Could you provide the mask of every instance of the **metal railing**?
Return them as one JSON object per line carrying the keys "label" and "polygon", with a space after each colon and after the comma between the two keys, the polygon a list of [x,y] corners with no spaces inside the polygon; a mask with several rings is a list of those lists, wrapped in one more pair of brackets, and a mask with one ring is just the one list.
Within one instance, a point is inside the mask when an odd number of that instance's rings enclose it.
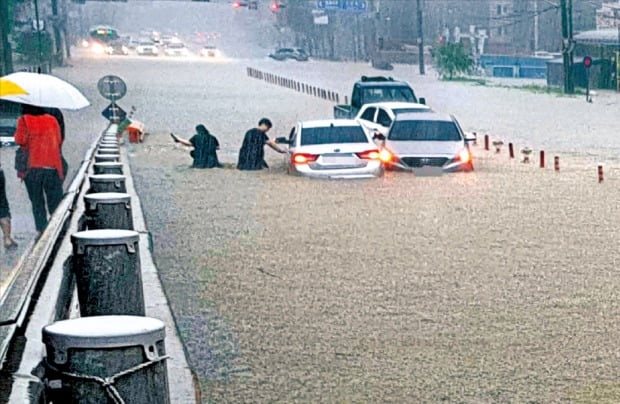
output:
{"label": "metal railing", "polygon": [[[46,279],[47,274],[54,260],[61,241],[64,237],[69,223],[76,215],[76,209],[98,143],[101,135],[93,143],[86,153],[74,178],[61,202],[51,217],[48,225],[37,242],[24,252],[23,258],[15,269],[15,276],[7,288],[0,301],[0,380],[11,377],[10,369],[16,365],[14,356],[19,356],[19,352],[12,352],[12,346],[17,338],[24,334],[29,313],[38,299],[37,293],[41,288]],[[66,310],[70,304],[72,292],[72,288],[67,285],[65,290],[59,290],[55,300],[48,302],[54,306],[57,312]],[[7,394],[6,386],[0,385],[0,402],[4,402],[3,394]]]}

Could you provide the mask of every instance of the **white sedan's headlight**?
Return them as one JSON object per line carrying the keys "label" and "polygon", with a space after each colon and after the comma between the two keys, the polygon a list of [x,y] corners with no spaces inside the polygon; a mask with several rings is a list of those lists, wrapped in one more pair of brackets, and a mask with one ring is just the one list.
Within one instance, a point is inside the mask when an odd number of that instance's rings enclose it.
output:
{"label": "white sedan's headlight", "polygon": [[129,51],[128,47],[124,45],[122,47],[122,52],[124,53],[128,53]]}
{"label": "white sedan's headlight", "polygon": [[97,43],[94,43],[91,47],[94,53],[101,54],[105,52],[105,48],[101,44]]}

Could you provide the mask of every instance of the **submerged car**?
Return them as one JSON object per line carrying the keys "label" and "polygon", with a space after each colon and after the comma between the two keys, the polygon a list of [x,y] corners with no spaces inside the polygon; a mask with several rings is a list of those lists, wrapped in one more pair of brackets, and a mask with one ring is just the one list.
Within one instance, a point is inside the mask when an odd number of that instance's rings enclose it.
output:
{"label": "submerged car", "polygon": [[300,61],[308,61],[309,58],[307,54],[303,49],[299,48],[280,48],[273,53],[269,54],[269,57],[275,60],[282,61],[289,59]]}
{"label": "submerged car", "polygon": [[430,107],[424,104],[404,102],[382,102],[378,103],[364,104],[355,119],[359,121],[362,125],[372,133],[379,133],[386,135],[396,116],[400,114],[418,112],[427,112],[432,111]]}
{"label": "submerged car", "polygon": [[293,174],[319,178],[371,178],[380,176],[384,173],[383,161],[388,160],[387,152],[381,152],[361,125],[353,120],[317,120],[300,122],[292,129],[289,139],[278,139],[278,143],[285,143],[289,145],[287,157],[287,169],[289,174]]}
{"label": "submerged car", "polygon": [[393,155],[393,163],[391,167],[410,169],[415,170],[422,169],[438,172],[473,171],[474,167],[472,156],[468,143],[470,139],[466,137],[455,118],[451,116],[447,116],[434,112],[411,112],[409,113],[397,114],[388,132],[387,136],[375,135],[375,139],[383,143],[384,148]]}

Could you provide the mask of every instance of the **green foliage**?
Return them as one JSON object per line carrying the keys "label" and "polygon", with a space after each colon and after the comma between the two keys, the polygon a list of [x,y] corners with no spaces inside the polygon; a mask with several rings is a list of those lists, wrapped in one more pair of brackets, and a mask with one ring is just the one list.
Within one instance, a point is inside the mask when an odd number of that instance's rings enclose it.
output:
{"label": "green foliage", "polygon": [[471,71],[474,63],[472,58],[463,46],[458,43],[447,43],[438,46],[433,56],[435,65],[441,76],[444,79],[452,80],[454,77]]}
{"label": "green foliage", "polygon": [[[17,40],[17,47],[16,51],[22,55],[26,63],[35,63],[39,61],[39,43],[38,34],[35,32],[26,32],[21,34]],[[41,60],[45,62],[50,60],[53,48],[53,42],[51,34],[45,31],[40,33],[41,35]]]}

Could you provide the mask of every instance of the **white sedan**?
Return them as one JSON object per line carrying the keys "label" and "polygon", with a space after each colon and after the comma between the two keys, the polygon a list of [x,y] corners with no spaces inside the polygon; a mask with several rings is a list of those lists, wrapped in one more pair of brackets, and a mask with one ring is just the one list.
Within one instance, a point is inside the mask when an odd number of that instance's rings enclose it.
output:
{"label": "white sedan", "polygon": [[186,56],[190,55],[188,50],[184,44],[180,42],[171,42],[165,47],[164,51],[165,55],[170,56]]}
{"label": "white sedan", "polygon": [[292,129],[289,139],[278,139],[278,143],[285,143],[289,145],[287,159],[288,173],[305,176],[320,178],[370,178],[382,176],[384,171],[383,162],[391,160],[391,155],[386,151],[380,151],[368,134],[358,122],[353,120],[318,120],[300,122]]}
{"label": "white sedan", "polygon": [[374,103],[364,104],[355,119],[359,121],[371,134],[379,133],[384,136],[386,136],[391,125],[398,114],[418,112],[430,112],[431,108],[424,104],[403,102],[383,102],[379,103]]}

